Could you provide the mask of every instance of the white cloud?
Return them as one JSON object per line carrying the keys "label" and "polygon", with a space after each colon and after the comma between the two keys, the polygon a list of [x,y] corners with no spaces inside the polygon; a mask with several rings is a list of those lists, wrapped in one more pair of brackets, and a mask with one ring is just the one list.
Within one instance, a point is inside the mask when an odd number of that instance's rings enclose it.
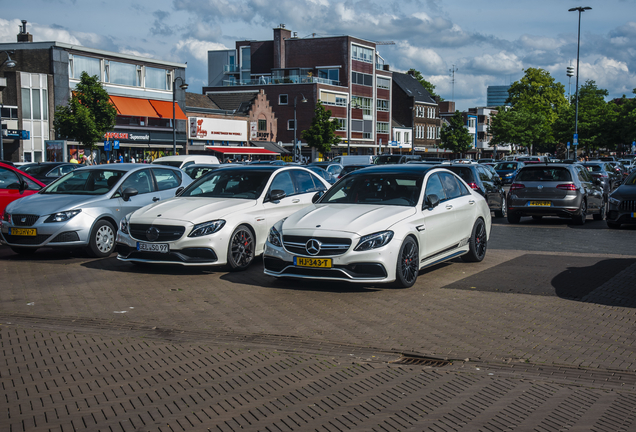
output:
{"label": "white cloud", "polygon": [[193,38],[189,38],[178,42],[175,47],[175,51],[178,52],[186,50],[199,61],[207,63],[208,55],[208,51],[213,50],[222,50],[229,49],[224,45],[219,43],[199,40]]}
{"label": "white cloud", "polygon": [[523,68],[523,62],[514,54],[504,52],[500,52],[492,55],[488,54],[478,56],[467,62],[467,66],[477,73],[496,74],[507,74],[519,71]]}
{"label": "white cloud", "polygon": [[156,55],[149,53],[142,52],[137,50],[123,48],[118,51],[123,54],[124,54],[150,58],[156,58]]}
{"label": "white cloud", "polygon": [[562,39],[529,35],[523,35],[519,40],[521,46],[527,49],[532,50],[554,50],[566,44],[566,41]]}
{"label": "white cloud", "polygon": [[[439,54],[435,50],[410,45],[407,41],[402,41],[397,43],[398,50],[401,58],[403,56],[403,63],[412,64],[414,68],[420,70],[423,74],[430,73],[437,73],[446,67],[446,64]],[[404,62],[404,58],[409,61]],[[408,70],[411,67],[407,67]]]}

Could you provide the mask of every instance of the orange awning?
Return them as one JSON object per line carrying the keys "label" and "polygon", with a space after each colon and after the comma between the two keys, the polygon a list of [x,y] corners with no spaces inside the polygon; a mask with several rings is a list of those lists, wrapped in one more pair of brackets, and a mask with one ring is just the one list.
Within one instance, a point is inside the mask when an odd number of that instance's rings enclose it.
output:
{"label": "orange awning", "polygon": [[110,98],[117,109],[119,114],[125,116],[150,117],[159,117],[156,111],[150,103],[149,99],[141,99],[110,95]]}
{"label": "orange awning", "polygon": [[[150,103],[154,108],[161,118],[173,118],[173,103],[168,101],[156,100],[150,100]],[[175,119],[183,120],[187,120],[187,118],[181,109],[178,103],[175,103]]]}

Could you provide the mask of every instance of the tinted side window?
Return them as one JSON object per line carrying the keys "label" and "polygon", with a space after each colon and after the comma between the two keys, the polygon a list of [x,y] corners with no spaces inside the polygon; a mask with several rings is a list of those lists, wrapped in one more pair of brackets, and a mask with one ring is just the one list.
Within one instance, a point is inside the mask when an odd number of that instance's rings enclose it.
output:
{"label": "tinted side window", "polygon": [[[19,183],[19,180],[16,174],[10,170],[2,168],[0,168],[0,189],[7,189],[7,186],[12,185]],[[16,189],[19,187],[15,187]]]}
{"label": "tinted side window", "polygon": [[444,173],[439,173],[444,190],[448,199],[453,199],[462,196],[463,192],[459,184],[456,179],[452,174]]}
{"label": "tinted side window", "polygon": [[25,176],[20,174],[20,176],[22,179],[27,185],[27,190],[40,190],[43,188],[36,183]]}
{"label": "tinted side window", "polygon": [[287,196],[294,195],[295,191],[294,185],[289,171],[283,171],[285,172],[278,173],[274,179],[269,189],[270,191],[275,190],[283,190]]}
{"label": "tinted side window", "polygon": [[179,172],[174,170],[157,168],[153,168],[152,172],[153,171],[157,185],[159,191],[161,191],[179,187],[181,183],[181,176]]}
{"label": "tinted side window", "polygon": [[301,194],[307,193],[315,191],[315,185],[312,179],[310,174],[306,172],[297,170],[293,170],[292,173],[296,183],[296,193]]}
{"label": "tinted side window", "polygon": [[446,195],[440,179],[438,174],[434,174],[429,177],[427,183],[425,193],[425,197],[431,195],[435,195],[442,201],[446,200]]}
{"label": "tinted side window", "polygon": [[128,188],[133,188],[137,190],[139,194],[143,194],[151,192],[154,190],[153,184],[150,172],[151,171],[146,169],[132,173],[127,179],[123,182],[120,190],[123,191]]}
{"label": "tinted side window", "polygon": [[486,170],[482,167],[481,166],[477,166],[476,169],[477,169],[480,180],[489,182],[491,180],[489,175]]}
{"label": "tinted side window", "polygon": [[[310,174],[311,179],[313,180],[314,186],[314,191],[323,191],[327,190],[327,189],[317,176],[315,175]],[[328,173],[325,175],[329,175]]]}

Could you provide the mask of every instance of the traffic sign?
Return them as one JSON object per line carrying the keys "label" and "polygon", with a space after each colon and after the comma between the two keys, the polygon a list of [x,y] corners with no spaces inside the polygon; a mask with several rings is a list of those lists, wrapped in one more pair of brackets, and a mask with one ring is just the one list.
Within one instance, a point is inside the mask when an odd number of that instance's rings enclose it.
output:
{"label": "traffic sign", "polygon": [[570,142],[567,142],[567,147],[569,150],[570,146]]}
{"label": "traffic sign", "polygon": [[29,140],[30,138],[30,131],[24,130],[18,130],[6,129],[6,135],[3,135],[9,138],[17,138],[23,140]]}
{"label": "traffic sign", "polygon": [[114,140],[113,142],[113,146],[114,150],[118,150],[119,148],[119,140]]}
{"label": "traffic sign", "polygon": [[110,141],[104,141],[104,151],[108,152],[111,151],[110,145]]}
{"label": "traffic sign", "polygon": [[574,134],[573,137],[573,145],[578,146],[578,134]]}

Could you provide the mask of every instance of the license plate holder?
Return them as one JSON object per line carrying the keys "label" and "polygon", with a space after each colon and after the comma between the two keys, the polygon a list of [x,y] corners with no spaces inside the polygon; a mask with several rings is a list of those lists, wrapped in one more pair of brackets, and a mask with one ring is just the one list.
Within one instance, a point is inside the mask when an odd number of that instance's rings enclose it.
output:
{"label": "license plate holder", "polygon": [[137,250],[142,251],[158,253],[169,253],[169,243],[147,243],[137,242]]}
{"label": "license plate holder", "polygon": [[294,265],[299,267],[320,268],[332,268],[332,258],[314,258],[298,257],[294,257]]}
{"label": "license plate holder", "polygon": [[549,207],[551,206],[551,202],[549,201],[529,201],[528,204],[528,206],[539,207]]}
{"label": "license plate holder", "polygon": [[37,236],[37,229],[33,228],[9,228],[9,235],[20,236],[28,236],[32,237]]}

